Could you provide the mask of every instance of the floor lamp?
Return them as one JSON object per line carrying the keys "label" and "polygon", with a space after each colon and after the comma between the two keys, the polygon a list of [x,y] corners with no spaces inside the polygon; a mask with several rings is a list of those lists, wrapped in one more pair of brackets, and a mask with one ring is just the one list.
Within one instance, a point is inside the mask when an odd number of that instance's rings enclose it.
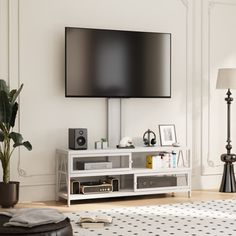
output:
{"label": "floor lamp", "polygon": [[236,89],[236,68],[226,68],[222,69],[219,69],[218,73],[216,89],[227,89],[226,97],[225,100],[227,103],[227,143],[225,147],[226,147],[227,153],[222,154],[220,160],[224,162],[224,166],[222,180],[219,192],[236,192],[236,184],[234,172],[234,167],[233,162],[235,162],[236,160],[236,155],[231,153],[231,149],[232,149],[230,133],[231,132],[230,125],[230,106],[233,99],[231,96],[232,93],[231,93],[230,89]]}

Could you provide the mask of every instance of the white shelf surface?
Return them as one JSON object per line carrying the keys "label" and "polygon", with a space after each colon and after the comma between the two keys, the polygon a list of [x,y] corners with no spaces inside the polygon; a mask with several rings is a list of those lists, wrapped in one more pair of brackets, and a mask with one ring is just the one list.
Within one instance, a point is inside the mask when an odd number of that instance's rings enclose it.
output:
{"label": "white shelf surface", "polygon": [[[182,192],[190,191],[191,190],[189,186],[176,186],[172,187],[167,187],[159,188],[155,190],[151,190],[145,189],[137,191],[130,189],[121,190],[116,192],[102,193],[103,194],[98,193],[90,194],[70,194],[70,200],[78,200],[95,199],[102,198],[121,197],[129,196],[148,195],[159,194],[163,193]],[[59,197],[60,197],[67,200],[68,198],[67,194],[65,193],[59,193]]]}
{"label": "white shelf surface", "polygon": [[185,151],[189,150],[187,147],[183,146],[178,147],[168,146],[160,146],[146,147],[142,146],[144,147],[138,147],[127,149],[129,148],[123,148],[125,149],[120,148],[116,148],[100,149],[95,149],[81,150],[61,149],[57,149],[57,151],[58,153],[74,155],[90,155],[88,154],[95,155],[103,154],[106,155],[119,153],[123,154],[132,153],[147,153],[160,152],[164,152],[181,151],[179,150]]}
{"label": "white shelf surface", "polygon": [[153,173],[160,174],[174,174],[185,173],[191,171],[191,169],[189,168],[172,168],[155,170],[147,168],[134,168],[130,169],[124,168],[125,169],[119,168],[115,169],[115,168],[111,169],[99,170],[94,170],[78,171],[70,174],[71,179],[72,178],[79,177],[99,176],[112,175],[120,175],[139,174],[146,174],[144,173],[151,174],[155,174]]}

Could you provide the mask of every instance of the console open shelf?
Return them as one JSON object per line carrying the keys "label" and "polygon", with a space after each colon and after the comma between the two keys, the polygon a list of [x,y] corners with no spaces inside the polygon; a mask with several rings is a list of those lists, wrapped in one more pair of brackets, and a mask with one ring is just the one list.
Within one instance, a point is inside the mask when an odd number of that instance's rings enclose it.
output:
{"label": "console open shelf", "polygon": [[[137,147],[133,149],[107,149],[79,150],[56,149],[56,166],[57,170],[56,177],[56,200],[62,199],[66,199],[69,207],[72,200],[80,200],[102,198],[119,197],[156,194],[161,193],[188,192],[188,196],[191,197],[191,172],[192,168],[191,163],[190,150],[186,147]],[[95,193],[81,192],[81,184],[100,181],[102,184],[112,185],[111,183],[106,183],[106,179],[113,179],[118,180],[119,188],[115,190],[111,185],[112,190],[105,187],[99,190]],[[147,168],[146,164],[148,156],[152,158],[160,156],[160,160],[166,162],[165,166],[158,165],[158,167]],[[73,181],[79,184],[75,186],[79,189],[72,189],[72,185]],[[174,156],[176,163],[174,166],[170,163]]]}

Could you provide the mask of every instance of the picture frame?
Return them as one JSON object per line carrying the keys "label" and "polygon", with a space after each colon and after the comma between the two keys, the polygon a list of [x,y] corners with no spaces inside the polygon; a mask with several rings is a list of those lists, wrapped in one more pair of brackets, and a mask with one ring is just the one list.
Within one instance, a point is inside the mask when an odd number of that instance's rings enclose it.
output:
{"label": "picture frame", "polygon": [[175,125],[173,124],[168,124],[164,125],[159,125],[160,144],[162,146],[171,146],[174,144],[172,143],[177,143],[176,133],[175,129]]}

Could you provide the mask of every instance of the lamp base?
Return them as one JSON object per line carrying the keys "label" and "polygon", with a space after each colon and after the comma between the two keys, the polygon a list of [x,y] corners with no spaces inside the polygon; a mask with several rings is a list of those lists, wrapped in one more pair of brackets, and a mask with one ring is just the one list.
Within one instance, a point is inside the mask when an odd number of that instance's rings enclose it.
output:
{"label": "lamp base", "polygon": [[225,162],[224,167],[222,180],[221,185],[219,191],[222,192],[230,192],[228,193],[236,192],[236,184],[234,172],[234,167],[232,163],[232,162],[228,161],[230,162]]}

